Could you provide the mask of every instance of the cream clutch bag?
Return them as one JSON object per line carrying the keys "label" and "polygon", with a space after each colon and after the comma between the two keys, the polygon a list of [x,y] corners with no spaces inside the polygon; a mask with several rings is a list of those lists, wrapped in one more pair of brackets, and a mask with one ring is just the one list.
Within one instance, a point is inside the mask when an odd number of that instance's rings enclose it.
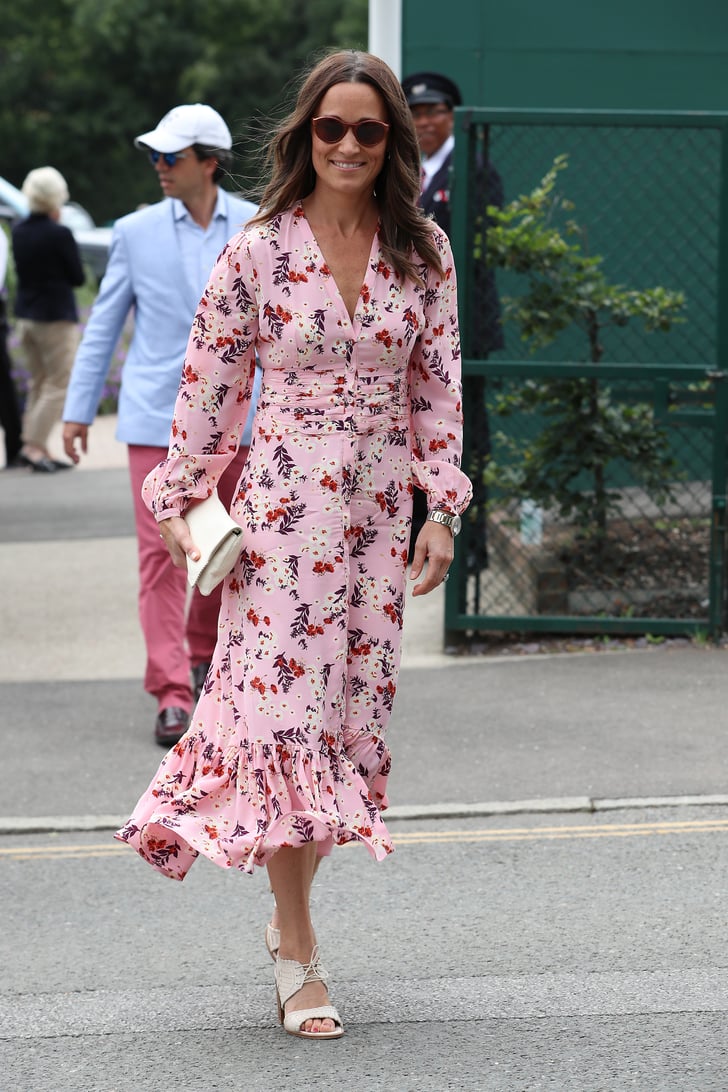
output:
{"label": "cream clutch bag", "polygon": [[188,583],[199,590],[202,595],[209,595],[233,568],[243,548],[242,528],[233,520],[215,492],[208,498],[192,506],[184,515],[192,538],[200,551],[200,557],[197,561],[187,558]]}

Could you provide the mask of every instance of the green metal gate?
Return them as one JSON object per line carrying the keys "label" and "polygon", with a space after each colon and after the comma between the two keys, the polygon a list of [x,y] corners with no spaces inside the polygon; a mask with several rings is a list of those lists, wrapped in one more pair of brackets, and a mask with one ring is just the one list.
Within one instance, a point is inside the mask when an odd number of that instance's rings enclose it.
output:
{"label": "green metal gate", "polygon": [[[464,465],[474,479],[475,498],[460,538],[446,596],[446,630],[452,635],[492,630],[612,633],[706,633],[716,638],[725,625],[726,479],[728,420],[728,308],[719,304],[728,298],[728,114],[658,113],[459,109],[457,113],[453,201],[453,243],[458,272],[466,423]],[[486,213],[479,205],[485,163],[494,164],[504,181],[506,202],[533,189],[558,155],[568,155],[568,167],[557,183],[575,206],[575,218],[588,229],[589,253],[601,256],[608,280],[640,290],[658,286],[685,293],[685,321],[650,335],[631,323],[610,331],[598,364],[589,360],[577,330],[566,330],[534,360],[511,323],[504,322],[505,348],[486,359],[475,358],[471,335],[477,320],[476,252]],[[657,438],[669,479],[662,489],[641,472],[639,451],[632,461],[605,456],[600,472],[609,512],[596,547],[555,504],[535,504],[509,484],[509,474],[550,426],[542,410],[524,408],[523,391],[549,390],[577,396],[590,383],[613,412],[637,419]],[[499,295],[517,300],[524,287],[518,274],[497,272]],[[484,482],[495,466],[505,467],[503,478]],[[491,439],[486,450],[482,437],[484,411]],[[589,466],[576,490],[589,491]]]}

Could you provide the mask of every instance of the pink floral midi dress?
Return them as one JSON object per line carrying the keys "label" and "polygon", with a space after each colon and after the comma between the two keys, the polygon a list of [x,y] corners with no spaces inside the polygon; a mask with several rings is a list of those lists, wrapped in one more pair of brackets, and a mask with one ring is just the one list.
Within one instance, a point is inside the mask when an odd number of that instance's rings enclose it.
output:
{"label": "pink floral midi dress", "polygon": [[383,819],[390,755],[385,739],[399,671],[413,484],[426,490],[429,507],[462,513],[470,498],[470,482],[459,468],[462,417],[455,275],[448,238],[437,228],[444,278],[418,261],[424,287],[402,281],[382,257],[376,233],[353,323],[324,260],[301,206],[233,237],[217,261],[194,321],[176,406],[168,458],[146,479],[144,496],[157,518],[183,514],[190,501],[207,497],[236,451],[251,392],[256,350],[264,373],[249,455],[231,510],[243,529],[245,549],[224,586],[217,645],[205,685],[185,736],[170,750],[127,824],[117,834],[167,877],[182,879],[199,852],[221,866],[251,873],[279,848],[314,841],[321,856],[334,845],[358,839],[379,860],[393,850]]}

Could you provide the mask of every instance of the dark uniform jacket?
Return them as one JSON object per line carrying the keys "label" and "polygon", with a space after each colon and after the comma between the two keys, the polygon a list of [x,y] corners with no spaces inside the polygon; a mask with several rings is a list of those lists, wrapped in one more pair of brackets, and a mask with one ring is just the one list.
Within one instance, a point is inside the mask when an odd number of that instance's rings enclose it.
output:
{"label": "dark uniform jacket", "polygon": [[[494,273],[479,261],[474,268],[474,296],[472,312],[473,323],[472,356],[476,358],[486,357],[491,352],[503,347],[503,337],[500,318],[500,307],[497,294]],[[451,227],[450,192],[450,179],[452,168],[452,152],[430,181],[420,198],[419,204],[425,213],[432,216],[449,237]],[[489,162],[476,179],[476,187],[479,193],[477,204],[481,208],[484,217],[487,205],[503,206],[503,188],[500,176]]]}
{"label": "dark uniform jacket", "polygon": [[70,230],[44,214],[34,213],[13,227],[12,241],[17,277],[17,286],[14,310],[16,317],[43,322],[62,321],[79,321],[73,288],[84,284],[85,276],[77,245]]}
{"label": "dark uniform jacket", "polygon": [[[472,329],[470,356],[482,359],[504,346],[500,315],[500,308],[494,274],[481,259],[474,264],[473,274]],[[490,452],[489,422],[485,402],[485,378],[473,377],[464,389],[463,407],[472,440],[471,459],[475,467],[483,468]],[[450,193],[452,162],[451,152],[419,198],[420,206],[426,214],[432,216],[449,237],[451,226]],[[487,205],[503,206],[503,187],[499,174],[489,161],[478,173],[475,180],[475,214],[484,217]],[[477,514],[477,525],[472,537],[467,563],[476,569],[487,567],[488,558],[486,541],[485,504],[481,504]],[[426,518],[427,508],[425,494],[416,488],[413,499],[413,521],[408,559],[412,560],[417,535]]]}

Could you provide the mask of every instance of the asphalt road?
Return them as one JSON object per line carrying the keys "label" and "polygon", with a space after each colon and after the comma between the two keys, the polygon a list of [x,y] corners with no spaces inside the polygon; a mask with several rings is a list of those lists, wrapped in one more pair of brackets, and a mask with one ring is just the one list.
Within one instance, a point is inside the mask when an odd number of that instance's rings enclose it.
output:
{"label": "asphalt road", "polygon": [[313,902],[347,1035],[337,1044],[308,1044],[284,1035],[275,1021],[272,968],[261,938],[271,899],[262,877],[231,876],[201,861],[181,886],[160,878],[128,852],[97,833],[0,839],[5,918],[0,944],[3,978],[0,1008],[2,1088],[40,1092],[129,1092],[181,1089],[307,1092],[458,1090],[724,1090],[728,1085],[725,1031],[728,979],[724,956],[727,901],[725,855],[728,820],[724,809],[666,809],[583,816],[543,816],[393,824],[398,851],[377,867],[358,849],[341,850],[322,869]]}

